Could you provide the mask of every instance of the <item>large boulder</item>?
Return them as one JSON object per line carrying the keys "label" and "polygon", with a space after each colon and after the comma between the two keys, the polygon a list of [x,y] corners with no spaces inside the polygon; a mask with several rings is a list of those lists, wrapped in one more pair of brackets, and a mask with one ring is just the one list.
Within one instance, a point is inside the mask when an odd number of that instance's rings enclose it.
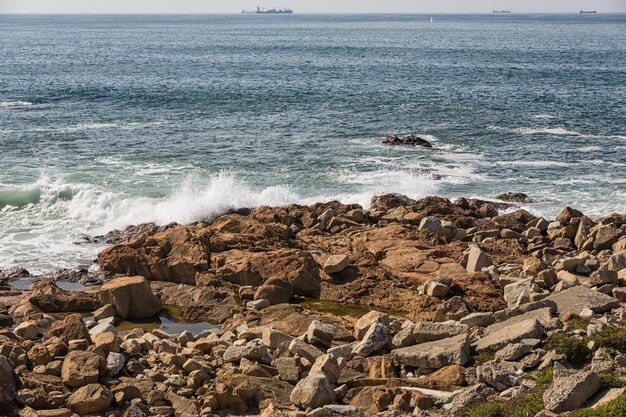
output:
{"label": "large boulder", "polygon": [[217,276],[236,285],[245,286],[260,286],[270,279],[277,278],[290,282],[293,291],[293,295],[300,296],[318,298],[320,294],[321,282],[319,267],[309,252],[296,249],[281,249],[263,252],[252,252],[237,250],[232,250],[219,253],[212,258],[212,263],[216,267],[215,271]]}
{"label": "large boulder", "polygon": [[550,388],[546,390],[543,396],[545,409],[557,413],[562,413],[574,410],[580,407],[600,389],[603,384],[595,372],[579,372],[570,376],[555,379]]}
{"label": "large boulder", "polygon": [[80,387],[89,384],[97,383],[101,373],[106,369],[106,363],[103,357],[93,352],[81,351],[70,351],[64,360],[61,372],[61,376],[64,384],[73,387]]}
{"label": "large boulder", "polygon": [[290,397],[292,403],[297,406],[304,409],[310,408],[313,409],[335,402],[336,398],[335,393],[330,384],[326,376],[322,373],[317,373],[309,374],[307,377],[299,381],[293,390]]}
{"label": "large boulder", "polygon": [[17,381],[14,373],[13,368],[9,360],[4,356],[0,355],[0,406],[9,403],[15,396],[17,389]]}
{"label": "large boulder", "polygon": [[470,341],[467,334],[460,334],[460,335],[449,338],[398,349],[392,351],[392,354],[398,363],[417,368],[427,370],[436,370],[451,365],[465,365],[469,359],[470,355]]}
{"label": "large boulder", "polygon": [[138,275],[133,277],[122,277],[114,279],[106,283],[101,287],[100,296],[103,304],[110,304],[114,306],[117,316],[125,319],[134,318],[146,318],[151,317],[158,313],[161,309],[161,302],[153,293],[151,289],[150,284],[147,279]]}
{"label": "large boulder", "polygon": [[197,272],[207,271],[209,267],[210,251],[210,232],[205,226],[177,226],[155,233],[147,232],[135,237],[128,241],[103,250],[98,256],[99,265],[103,271],[121,274],[140,275],[152,280],[177,282],[178,283],[195,284],[195,276]]}
{"label": "large boulder", "polygon": [[496,351],[510,344],[518,342],[523,339],[540,339],[546,331],[536,318],[530,318],[524,321],[515,323],[492,332],[476,341],[474,348],[478,351]]}
{"label": "large boulder", "polygon": [[558,313],[569,312],[579,315],[582,310],[588,308],[592,310],[596,313],[603,313],[619,306],[619,300],[610,296],[584,286],[576,286],[560,292],[553,294],[546,299],[552,301],[556,304]]}
{"label": "large boulder", "polygon": [[92,311],[100,307],[100,302],[95,294],[90,293],[83,291],[68,291],[61,289],[55,284],[49,281],[40,281],[35,283],[29,297],[29,301],[44,312],[84,311]]}
{"label": "large boulder", "polygon": [[113,396],[107,388],[97,383],[94,383],[83,386],[77,390],[68,398],[67,403],[68,408],[75,413],[83,416],[103,412],[107,410],[111,404]]}
{"label": "large boulder", "polygon": [[77,314],[71,314],[67,316],[62,320],[57,321],[53,323],[49,332],[48,335],[62,337],[66,341],[83,339],[91,342],[91,338],[89,332],[84,323],[80,314],[76,313]]}

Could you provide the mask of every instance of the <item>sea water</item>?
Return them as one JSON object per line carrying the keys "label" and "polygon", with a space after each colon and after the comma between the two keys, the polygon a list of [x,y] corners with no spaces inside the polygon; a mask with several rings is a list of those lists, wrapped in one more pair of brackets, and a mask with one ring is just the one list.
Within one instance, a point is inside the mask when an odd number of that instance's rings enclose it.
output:
{"label": "sea water", "polygon": [[[549,218],[567,204],[594,216],[626,210],[626,15],[437,15],[431,25],[429,15],[300,15],[286,16],[225,15],[0,15],[0,270],[20,265],[36,273],[89,264],[103,246],[74,244],[85,234],[92,235],[143,222],[190,222],[210,219],[230,208],[337,200],[368,206],[371,196],[394,191],[415,198],[432,195],[490,198],[504,191],[524,192],[537,202],[525,208]],[[381,141],[389,132],[418,135],[434,143],[432,149],[384,146]]]}

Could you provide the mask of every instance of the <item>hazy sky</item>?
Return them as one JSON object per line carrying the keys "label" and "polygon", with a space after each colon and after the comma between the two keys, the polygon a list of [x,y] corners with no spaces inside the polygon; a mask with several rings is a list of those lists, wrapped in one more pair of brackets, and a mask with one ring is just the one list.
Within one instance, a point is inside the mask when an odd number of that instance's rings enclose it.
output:
{"label": "hazy sky", "polygon": [[452,12],[487,12],[493,9],[507,9],[517,12],[574,12],[580,9],[596,9],[600,12],[626,12],[626,0],[527,0],[523,1],[511,0],[391,0],[366,1],[362,0],[230,0],[226,1],[210,0],[0,0],[0,12],[21,13],[227,13],[238,12],[242,9],[252,9],[258,5],[262,7],[289,7],[300,13],[343,13],[356,12],[379,13],[390,12],[407,13]]}

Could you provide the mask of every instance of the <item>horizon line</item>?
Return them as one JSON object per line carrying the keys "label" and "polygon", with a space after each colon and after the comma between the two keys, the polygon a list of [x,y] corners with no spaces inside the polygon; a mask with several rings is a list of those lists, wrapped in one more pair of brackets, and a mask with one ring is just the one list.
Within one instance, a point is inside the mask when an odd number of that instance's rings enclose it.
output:
{"label": "horizon line", "polygon": [[[409,15],[432,14],[445,14],[449,15],[462,14],[474,14],[478,15],[483,14],[502,14],[506,15],[511,14],[518,14],[522,15],[526,14],[581,14],[580,11],[531,11],[504,13],[493,13],[493,11],[478,11],[468,12],[470,11],[444,12],[439,11],[427,12],[327,12],[295,12],[291,15],[353,15],[357,14],[364,15]],[[0,15],[240,15],[245,13],[239,12],[186,12],[182,11],[180,12],[0,12]],[[626,10],[622,11],[616,11],[602,12],[598,11],[594,14],[626,14]],[[256,15],[254,13],[249,14]]]}

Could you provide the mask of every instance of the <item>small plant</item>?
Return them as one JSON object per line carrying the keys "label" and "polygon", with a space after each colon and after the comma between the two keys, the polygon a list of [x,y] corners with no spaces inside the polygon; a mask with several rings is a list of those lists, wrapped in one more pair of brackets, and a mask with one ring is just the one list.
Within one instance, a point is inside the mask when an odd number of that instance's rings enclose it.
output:
{"label": "small plant", "polygon": [[485,352],[481,352],[480,354],[474,357],[474,364],[477,365],[481,365],[487,362],[491,361],[495,359],[495,354],[493,353]]}
{"label": "small plant", "polygon": [[569,325],[574,329],[587,331],[588,325],[589,325],[589,321],[581,318],[579,317],[575,317],[566,323]]}
{"label": "small plant", "polygon": [[460,417],[534,417],[542,408],[542,392],[538,391],[534,391],[511,400],[507,402],[492,402],[479,404],[465,411]]}
{"label": "small plant", "polygon": [[548,385],[553,382],[553,369],[554,368],[551,367],[544,369],[542,373],[539,374],[534,377],[537,382],[541,385]]}
{"label": "small plant", "polygon": [[577,338],[568,336],[564,334],[556,334],[551,336],[550,336],[546,342],[546,348],[555,350],[557,353],[566,355],[567,358],[570,363],[575,366],[583,366],[589,359],[591,352],[587,346],[587,338]]}
{"label": "small plant", "polygon": [[609,402],[594,409],[586,409],[580,410],[570,415],[570,417],[626,417],[626,395],[621,395],[621,396]]}
{"label": "small plant", "polygon": [[503,407],[501,403],[491,402],[486,403],[482,403],[472,407],[461,414],[461,417],[507,417],[504,413]]}
{"label": "small plant", "polygon": [[626,329],[624,329],[612,326],[609,326],[594,334],[593,338],[594,342],[598,344],[599,347],[610,348],[617,350],[621,353],[626,354]]}
{"label": "small plant", "polygon": [[626,387],[626,379],[624,379],[622,374],[618,372],[608,372],[604,373],[599,373],[598,376],[602,382],[605,387],[610,388],[622,388]]}
{"label": "small plant", "polygon": [[542,410],[543,400],[543,394],[540,392],[533,392],[528,394],[518,397],[507,403],[505,410],[505,417],[533,417]]}

